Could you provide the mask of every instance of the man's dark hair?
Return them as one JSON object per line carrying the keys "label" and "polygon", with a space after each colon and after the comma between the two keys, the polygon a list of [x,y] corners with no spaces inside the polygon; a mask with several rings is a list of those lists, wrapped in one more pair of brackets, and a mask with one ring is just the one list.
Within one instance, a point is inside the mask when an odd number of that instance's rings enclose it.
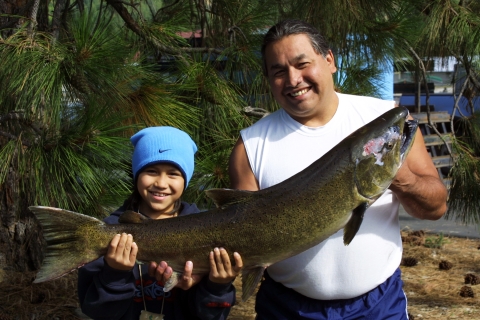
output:
{"label": "man's dark hair", "polygon": [[325,57],[330,49],[327,42],[317,29],[305,21],[291,19],[282,21],[270,28],[264,38],[261,49],[262,59],[263,65],[262,65],[264,74],[267,75],[268,71],[266,67],[265,52],[266,47],[270,44],[291,35],[304,34],[308,37],[315,52]]}

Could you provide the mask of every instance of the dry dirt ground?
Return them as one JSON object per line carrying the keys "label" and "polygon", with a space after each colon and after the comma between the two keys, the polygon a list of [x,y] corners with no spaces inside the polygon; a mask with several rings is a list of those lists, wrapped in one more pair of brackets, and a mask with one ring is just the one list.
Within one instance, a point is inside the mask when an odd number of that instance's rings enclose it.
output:
{"label": "dry dirt ground", "polygon": [[[458,319],[463,320],[480,319],[480,285],[476,285],[480,280],[480,239],[467,239],[425,234],[421,232],[401,232],[404,240],[404,260],[401,267],[403,273],[404,287],[408,300],[408,310],[413,320],[426,319]],[[78,303],[76,297],[76,272],[57,280],[41,284],[31,284],[34,274],[30,274],[10,272],[0,270],[0,320],[27,319],[33,320],[48,319],[78,319]],[[233,320],[248,319],[254,319],[254,296],[245,302],[239,303],[233,307],[229,319]],[[238,290],[238,299],[240,302],[241,288],[239,279],[235,283]]]}

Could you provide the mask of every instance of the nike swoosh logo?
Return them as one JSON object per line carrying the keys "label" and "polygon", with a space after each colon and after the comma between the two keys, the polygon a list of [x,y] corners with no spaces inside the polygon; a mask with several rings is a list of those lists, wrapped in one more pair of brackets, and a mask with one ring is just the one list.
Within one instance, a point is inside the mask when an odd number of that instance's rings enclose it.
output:
{"label": "nike swoosh logo", "polygon": [[160,148],[159,153],[163,153],[170,150],[172,149],[168,149],[162,150]]}

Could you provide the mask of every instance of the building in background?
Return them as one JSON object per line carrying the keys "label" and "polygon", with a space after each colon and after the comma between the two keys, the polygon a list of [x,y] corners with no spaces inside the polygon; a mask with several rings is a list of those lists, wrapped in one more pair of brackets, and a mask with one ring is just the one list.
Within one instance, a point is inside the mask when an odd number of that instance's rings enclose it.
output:
{"label": "building in background", "polygon": [[[427,71],[427,84],[429,96],[429,105],[431,111],[447,111],[450,115],[454,108],[455,98],[460,93],[461,87],[465,78],[465,72],[463,68],[457,64],[456,59],[452,58],[446,59],[434,58],[431,60],[423,62]],[[413,111],[415,106],[415,95],[418,88],[415,77],[415,67],[413,64],[403,63],[401,68],[395,66],[393,74],[393,86],[394,98],[400,106],[405,106]],[[472,114],[472,109],[468,102],[468,99],[462,96],[459,101],[459,110],[454,116],[468,116]],[[421,111],[426,111],[426,88],[422,82],[421,89]],[[480,102],[478,97],[474,97],[472,102],[475,111],[480,109]],[[454,78],[456,78],[454,91]]]}

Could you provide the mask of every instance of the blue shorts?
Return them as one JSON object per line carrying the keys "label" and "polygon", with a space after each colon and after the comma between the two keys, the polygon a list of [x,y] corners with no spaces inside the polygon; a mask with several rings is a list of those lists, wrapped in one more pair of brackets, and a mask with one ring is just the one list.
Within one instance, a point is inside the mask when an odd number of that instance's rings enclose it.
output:
{"label": "blue shorts", "polygon": [[287,320],[299,319],[360,320],[358,319],[379,320],[404,320],[408,319],[407,310],[407,300],[402,288],[401,272],[398,268],[394,274],[383,283],[374,289],[358,297],[349,299],[333,300],[318,300],[309,298],[302,295],[292,289],[286,287],[270,278],[267,272],[256,297],[256,301],[255,310],[257,314],[256,319],[258,320],[289,319]]}

